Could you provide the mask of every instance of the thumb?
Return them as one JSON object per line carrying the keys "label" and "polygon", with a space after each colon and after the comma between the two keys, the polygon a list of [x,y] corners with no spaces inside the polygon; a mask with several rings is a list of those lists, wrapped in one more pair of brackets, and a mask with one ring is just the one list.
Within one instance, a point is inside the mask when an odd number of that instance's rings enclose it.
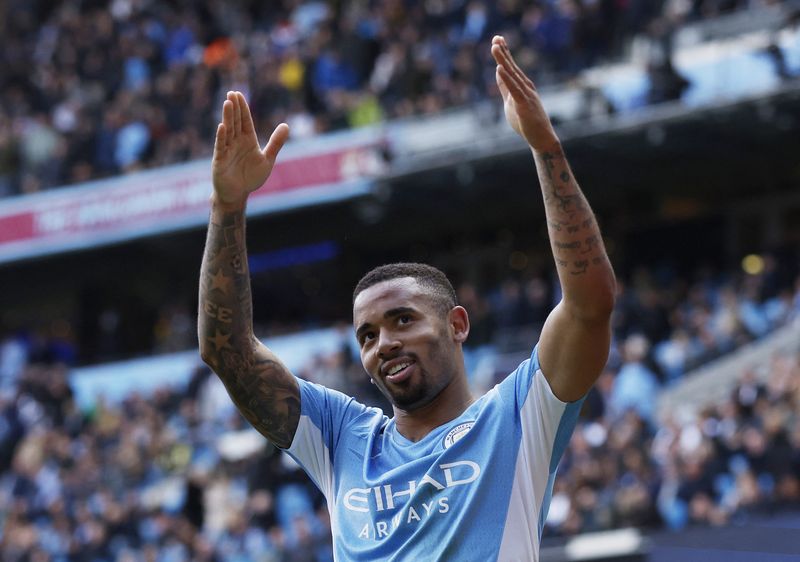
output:
{"label": "thumb", "polygon": [[262,151],[266,158],[274,162],[279,152],[285,143],[289,136],[289,126],[285,123],[280,123],[275,129],[271,135],[265,147]]}

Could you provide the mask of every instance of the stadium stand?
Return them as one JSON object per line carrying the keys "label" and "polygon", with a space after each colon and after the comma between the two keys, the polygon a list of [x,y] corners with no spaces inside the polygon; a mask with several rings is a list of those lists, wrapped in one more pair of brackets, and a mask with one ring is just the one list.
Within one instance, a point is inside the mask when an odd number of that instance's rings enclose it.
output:
{"label": "stadium stand", "polygon": [[[82,411],[74,399],[63,361],[74,355],[47,342],[4,341],[0,358],[3,372],[0,498],[6,509],[0,546],[6,560],[236,560],[330,560],[330,530],[323,498],[295,466],[246,426],[229,401],[219,381],[203,367],[196,368],[185,385],[157,388],[149,399],[136,391],[115,402],[100,399]],[[767,291],[771,276],[762,275],[733,284],[705,279],[679,292],[670,283],[659,291],[641,278],[637,289],[625,284],[616,313],[616,351],[591,397],[559,472],[544,536],[571,536],[582,532],[631,527],[653,529],[722,524],[795,506],[800,499],[800,441],[793,414],[799,408],[800,352],[797,343],[771,357],[761,381],[745,374],[725,401],[705,407],[696,418],[655,420],[657,388],[675,383],[690,367],[733,348],[731,341],[769,341],[771,330],[800,320],[800,290],[778,284]],[[349,338],[341,335],[342,348],[314,357],[298,370],[299,375],[351,393],[367,403],[383,405],[348,346]],[[527,310],[532,304],[509,301],[535,298],[541,291],[533,281],[524,293],[512,279],[488,296],[464,286],[459,291],[475,310]],[[680,365],[679,375],[654,351],[675,339],[678,330],[700,350]],[[490,321],[486,340],[472,349],[485,361],[499,361]],[[661,343],[648,350],[646,333]],[[745,297],[756,294],[767,296],[752,302]],[[521,321],[502,315],[519,328]],[[532,309],[524,317],[537,317]]]}
{"label": "stadium stand", "polygon": [[[103,2],[14,0],[3,4],[0,91],[0,195],[25,193],[209,156],[218,108],[228,88],[251,94],[258,130],[269,130],[281,120],[289,121],[294,139],[411,115],[431,114],[491,97],[495,90],[488,50],[474,48],[495,33],[505,33],[525,68],[541,87],[575,77],[581,70],[622,57],[633,43],[633,54],[645,64],[651,84],[643,103],[659,103],[680,98],[692,80],[709,76],[702,73],[687,79],[671,64],[673,33],[687,24],[748,8],[743,1],[647,2],[560,2],[528,4],[518,1],[353,2],[329,5],[323,2],[239,2],[232,6],[206,1],[181,4],[119,1]],[[796,72],[774,44],[770,52],[780,76],[787,79]],[[599,101],[614,111],[614,103]]]}
{"label": "stadium stand", "polygon": [[[208,156],[218,105],[227,88],[248,92],[263,130],[286,118],[298,137],[313,154],[353,138],[333,131],[390,121],[388,159],[369,168],[410,183],[444,163],[454,164],[458,187],[468,185],[478,169],[458,165],[469,156],[486,158],[514,150],[492,120],[493,76],[479,47],[491,33],[505,32],[542,88],[567,138],[582,133],[605,138],[643,123],[647,144],[662,146],[666,122],[686,108],[753,100],[761,127],[792,132],[795,123],[759,97],[766,92],[790,92],[800,69],[800,43],[796,2],[768,2],[763,6],[732,0],[526,3],[446,0],[327,3],[298,1],[157,3],[120,0],[37,2],[0,2],[0,193],[31,207],[54,201],[31,193],[77,183],[76,196],[118,187],[124,174],[144,187],[163,174],[181,181],[208,162],[162,167]],[[127,272],[126,267],[95,255],[51,269],[44,258],[40,277],[60,279],[53,298],[23,274],[3,285],[39,295],[35,321],[7,323],[15,296],[4,295],[0,347],[0,559],[18,562],[226,560],[237,562],[331,560],[330,523],[321,495],[297,467],[245,425],[214,375],[200,365],[195,349],[194,303],[184,295],[197,290],[176,275],[186,262],[167,268],[168,254],[187,251],[165,234],[157,243],[173,246],[150,259],[175,283],[146,302],[135,292],[78,280],[79,269]],[[668,267],[630,250],[619,285],[612,356],[586,407],[558,474],[544,539],[559,554],[543,560],[575,560],[570,553],[595,549],[594,543],[564,542],[591,532],[632,527],[651,533],[742,524],[784,512],[796,514],[800,503],[800,347],[800,257],[795,238],[776,236],[784,251],[746,243],[747,230],[732,247],[761,251],[756,269],[692,260]],[[469,308],[473,324],[467,358],[474,388],[486,389],[524,354],[558,295],[537,247],[503,245],[510,234],[498,228],[499,245],[486,248],[455,241],[448,263],[461,273],[476,263],[501,262],[503,275],[459,275],[459,299]],[[328,298],[316,279],[305,295],[323,295],[301,307],[288,298],[279,321],[262,321],[257,330],[298,375],[346,391],[368,404],[384,404],[362,371],[340,308],[319,318],[308,310]],[[265,293],[263,275],[318,258],[342,266],[337,245],[328,242],[254,254],[255,293]],[[75,244],[2,256],[2,263],[101,244],[93,231]],[[50,314],[75,286],[80,321]],[[385,219],[378,205],[357,207],[365,225]],[[137,236],[163,234],[150,214]],[[640,552],[639,534],[609,539]],[[114,202],[94,212],[134,212],[134,206]],[[411,248],[422,259],[431,256],[418,243]],[[103,245],[128,240],[124,234],[102,240]],[[745,177],[749,194],[764,187]],[[514,166],[492,189],[520,171]],[[157,283],[141,271],[142,285]],[[602,139],[591,147],[605,156]]]}

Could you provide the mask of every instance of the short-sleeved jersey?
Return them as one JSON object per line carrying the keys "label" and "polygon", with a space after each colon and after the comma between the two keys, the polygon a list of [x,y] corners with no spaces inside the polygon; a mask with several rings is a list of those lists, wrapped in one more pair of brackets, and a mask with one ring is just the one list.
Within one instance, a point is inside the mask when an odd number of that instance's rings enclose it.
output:
{"label": "short-sleeved jersey", "polygon": [[335,560],[342,561],[380,560],[515,561],[537,561],[541,533],[548,508],[557,465],[576,423],[582,401],[566,404],[555,397],[541,372],[536,351],[510,375],[467,408],[461,416],[437,428],[418,442],[410,442],[399,433],[393,420],[386,417],[380,409],[367,407],[339,392],[301,380],[301,416],[289,454],[299,462],[326,497],[331,517]]}

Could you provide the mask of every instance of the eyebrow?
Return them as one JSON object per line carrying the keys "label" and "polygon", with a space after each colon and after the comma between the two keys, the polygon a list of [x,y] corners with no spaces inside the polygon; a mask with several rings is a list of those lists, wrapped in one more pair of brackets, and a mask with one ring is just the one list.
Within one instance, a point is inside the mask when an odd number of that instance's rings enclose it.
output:
{"label": "eyebrow", "polygon": [[[415,308],[404,306],[400,307],[396,307],[388,310],[383,314],[383,318],[387,319],[396,317],[404,314],[415,313],[417,312]],[[368,323],[363,323],[357,328],[356,333],[356,338],[359,339],[364,332],[372,328],[372,324]]]}

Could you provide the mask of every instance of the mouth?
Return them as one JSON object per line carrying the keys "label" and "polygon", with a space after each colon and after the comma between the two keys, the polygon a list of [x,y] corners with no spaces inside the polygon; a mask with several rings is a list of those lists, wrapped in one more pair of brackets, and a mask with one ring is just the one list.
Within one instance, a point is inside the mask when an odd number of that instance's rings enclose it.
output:
{"label": "mouth", "polygon": [[409,360],[403,360],[395,363],[383,371],[386,373],[384,379],[394,384],[401,383],[410,378],[413,368],[414,362]]}

